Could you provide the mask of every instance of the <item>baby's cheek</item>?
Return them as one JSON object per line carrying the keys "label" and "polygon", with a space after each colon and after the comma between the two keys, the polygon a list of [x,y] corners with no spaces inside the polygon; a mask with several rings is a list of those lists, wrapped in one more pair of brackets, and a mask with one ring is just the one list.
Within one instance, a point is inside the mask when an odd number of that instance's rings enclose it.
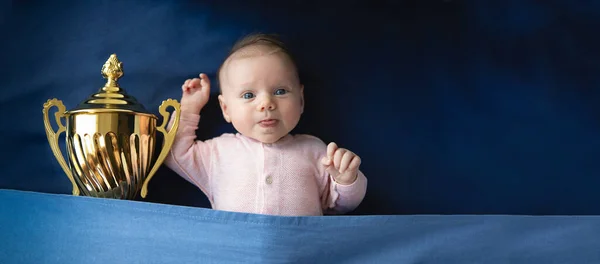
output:
{"label": "baby's cheek", "polygon": [[284,112],[285,114],[284,119],[287,121],[285,122],[293,126],[297,123],[301,116],[301,108],[298,106],[300,105],[291,105],[287,107]]}
{"label": "baby's cheek", "polygon": [[248,113],[241,112],[243,113],[238,113],[238,115],[236,117],[236,122],[238,127],[243,130],[250,129],[253,124],[252,116],[247,114]]}

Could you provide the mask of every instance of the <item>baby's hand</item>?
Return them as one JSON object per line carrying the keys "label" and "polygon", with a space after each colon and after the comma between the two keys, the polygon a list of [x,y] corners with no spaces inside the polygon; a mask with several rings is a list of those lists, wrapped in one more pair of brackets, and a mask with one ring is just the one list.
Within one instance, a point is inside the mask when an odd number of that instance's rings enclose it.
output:
{"label": "baby's hand", "polygon": [[198,78],[190,79],[186,80],[182,87],[183,92],[181,102],[181,108],[182,112],[189,111],[195,113],[199,113],[201,109],[205,106],[208,101],[210,94],[210,82],[207,75],[203,73],[201,73]]}
{"label": "baby's hand", "polygon": [[348,150],[343,148],[338,148],[337,144],[332,142],[327,147],[327,156],[322,159],[322,163],[326,168],[327,172],[335,179],[335,181],[341,184],[346,185],[352,184],[356,179],[358,175],[358,170],[361,163],[361,158],[354,153]]}

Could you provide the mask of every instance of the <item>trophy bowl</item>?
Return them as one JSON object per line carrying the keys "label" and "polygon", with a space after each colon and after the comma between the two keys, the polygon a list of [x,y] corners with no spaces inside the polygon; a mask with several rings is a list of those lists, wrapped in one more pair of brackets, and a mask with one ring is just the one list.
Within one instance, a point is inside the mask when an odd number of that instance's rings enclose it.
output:
{"label": "trophy bowl", "polygon": [[[159,113],[164,117],[161,126],[157,126],[157,117],[149,112],[133,97],[120,87],[117,81],[124,74],[122,66],[116,55],[112,54],[103,66],[101,72],[107,80],[106,84],[72,110],[67,111],[61,100],[55,98],[47,100],[43,107],[44,124],[50,146],[59,164],[71,182],[73,195],[80,195],[96,197],[133,200],[141,190],[142,199],[146,197],[148,184],[170,151],[178,127],[180,114],[180,105],[176,100],[168,99],[159,106]],[[163,134],[163,145],[158,156],[154,159],[157,130]],[[66,132],[66,161],[59,147],[59,137],[62,132]],[[49,118],[49,110],[53,107],[57,107],[55,118],[58,130],[54,131]],[[169,120],[168,106],[174,108],[171,127],[167,133],[165,127]],[[66,122],[63,126],[62,117]]]}

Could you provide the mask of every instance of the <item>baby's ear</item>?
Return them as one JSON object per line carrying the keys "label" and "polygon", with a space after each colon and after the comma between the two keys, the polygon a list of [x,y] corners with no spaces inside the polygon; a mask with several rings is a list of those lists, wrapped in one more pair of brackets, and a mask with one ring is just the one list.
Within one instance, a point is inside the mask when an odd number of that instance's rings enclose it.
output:
{"label": "baby's ear", "polygon": [[219,103],[222,111],[223,116],[226,122],[231,123],[231,120],[229,115],[228,112],[227,106],[224,99],[223,95],[222,94],[218,96]]}
{"label": "baby's ear", "polygon": [[302,114],[304,109],[305,102],[304,101],[304,85],[301,85],[300,88],[300,96],[301,100],[300,105],[301,103],[301,109],[300,113]]}

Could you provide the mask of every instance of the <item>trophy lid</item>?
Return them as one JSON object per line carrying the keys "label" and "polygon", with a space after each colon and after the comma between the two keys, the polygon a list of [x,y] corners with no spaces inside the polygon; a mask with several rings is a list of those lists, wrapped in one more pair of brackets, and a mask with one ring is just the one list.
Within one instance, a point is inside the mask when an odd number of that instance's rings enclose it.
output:
{"label": "trophy lid", "polygon": [[90,96],[68,112],[76,112],[94,109],[94,110],[121,111],[127,111],[151,114],[134,97],[126,93],[124,89],[118,86],[117,80],[124,75],[122,64],[117,58],[116,54],[111,54],[108,60],[104,64],[101,70],[102,75],[107,81],[103,87],[99,89],[96,93]]}

